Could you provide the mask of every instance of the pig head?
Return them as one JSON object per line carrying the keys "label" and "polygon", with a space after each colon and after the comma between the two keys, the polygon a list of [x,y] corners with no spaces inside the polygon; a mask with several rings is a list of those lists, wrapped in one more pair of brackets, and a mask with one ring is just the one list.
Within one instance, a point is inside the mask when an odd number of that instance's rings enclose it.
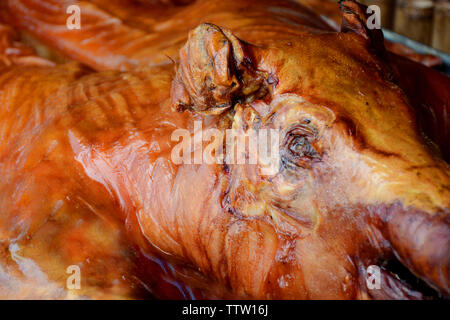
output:
{"label": "pig head", "polygon": [[[263,47],[242,42],[229,31],[210,24],[201,25],[191,32],[187,43],[180,53],[180,64],[172,88],[172,101],[174,108],[217,117],[227,114],[232,117],[232,127],[244,136],[249,130],[279,129],[279,166],[276,174],[264,175],[261,165],[227,165],[229,179],[222,201],[223,209],[233,216],[227,230],[224,250],[228,267],[225,278],[229,285],[243,296],[257,297],[326,298],[424,298],[433,294],[429,286],[445,297],[449,294],[450,225],[449,214],[450,197],[448,164],[441,159],[436,148],[420,131],[417,119],[405,95],[393,81],[390,71],[383,61],[382,35],[376,31],[366,30],[363,17],[351,1],[347,3],[342,32],[304,35],[289,39],[266,39]],[[367,284],[370,266],[380,268],[381,286],[375,289]]]}

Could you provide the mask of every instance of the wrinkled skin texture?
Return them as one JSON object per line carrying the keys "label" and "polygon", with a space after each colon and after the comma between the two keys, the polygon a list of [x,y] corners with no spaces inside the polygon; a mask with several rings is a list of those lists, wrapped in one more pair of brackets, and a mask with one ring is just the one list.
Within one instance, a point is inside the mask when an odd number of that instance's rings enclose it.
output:
{"label": "wrinkled skin texture", "polygon": [[[447,142],[424,136],[413,100],[448,100],[442,91],[436,89],[436,97],[414,96],[398,87],[401,65],[391,66],[392,58],[385,52],[380,34],[366,30],[357,4],[346,0],[342,32],[337,32],[311,11],[290,1],[198,1],[185,7],[166,1],[138,4],[129,0],[79,2],[86,17],[83,33],[63,28],[66,16],[61,13],[70,1],[1,1],[6,21],[67,58],[78,60],[101,73],[74,63],[54,65],[12,40],[13,34],[2,33],[0,81],[0,295],[7,298],[140,298],[147,292],[161,298],[365,299],[371,298],[418,299],[426,297],[429,291],[411,286],[388,262],[397,261],[442,296],[449,296],[450,193],[449,167],[440,154]],[[193,131],[194,120],[202,121],[203,128],[234,129],[243,134],[253,128],[280,129],[281,168],[272,176],[264,176],[259,165],[173,164],[171,132],[182,127]],[[80,266],[83,277],[81,290],[65,290],[66,268],[74,263]],[[366,288],[366,268],[373,264],[382,266],[382,285],[380,291]],[[436,130],[447,130],[444,117]],[[112,25],[104,23],[114,16],[118,18]],[[444,80],[442,90],[449,94]]]}

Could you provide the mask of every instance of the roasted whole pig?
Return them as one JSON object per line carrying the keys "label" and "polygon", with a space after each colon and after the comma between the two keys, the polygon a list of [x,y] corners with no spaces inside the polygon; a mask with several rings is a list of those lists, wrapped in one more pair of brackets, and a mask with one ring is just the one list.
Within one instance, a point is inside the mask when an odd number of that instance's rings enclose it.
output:
{"label": "roasted whole pig", "polygon": [[[84,1],[0,0],[2,23],[0,35],[0,298],[152,298],[365,299],[420,299],[449,297],[450,221],[450,184],[448,156],[450,78],[386,51],[381,31],[367,29],[365,8],[353,1],[341,1],[342,25],[339,32],[311,10],[294,1],[246,0],[164,1],[100,0]],[[176,130],[186,130],[195,137],[198,122],[204,130],[226,131],[231,128],[243,136],[251,130],[271,129],[279,131],[279,161],[276,173],[266,174],[262,163],[175,163],[172,150],[181,142],[172,137]],[[73,3],[81,8],[81,30],[66,29],[66,8]],[[68,267],[76,265],[81,270],[81,286],[67,287]],[[367,283],[369,266],[380,268],[381,286],[374,288]]]}

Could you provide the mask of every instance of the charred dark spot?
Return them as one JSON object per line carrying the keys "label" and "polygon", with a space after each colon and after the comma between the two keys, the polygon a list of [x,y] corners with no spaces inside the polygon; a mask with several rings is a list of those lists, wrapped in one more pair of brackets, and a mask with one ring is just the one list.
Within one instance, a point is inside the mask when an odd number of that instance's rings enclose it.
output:
{"label": "charred dark spot", "polygon": [[[417,166],[417,165],[415,166],[411,166],[406,169],[409,170],[417,170],[424,169],[439,168],[439,166],[437,165],[423,165]],[[420,175],[420,172],[417,173]]]}
{"label": "charred dark spot", "polygon": [[188,107],[183,103],[178,103],[176,106],[176,111],[179,112],[184,112]]}

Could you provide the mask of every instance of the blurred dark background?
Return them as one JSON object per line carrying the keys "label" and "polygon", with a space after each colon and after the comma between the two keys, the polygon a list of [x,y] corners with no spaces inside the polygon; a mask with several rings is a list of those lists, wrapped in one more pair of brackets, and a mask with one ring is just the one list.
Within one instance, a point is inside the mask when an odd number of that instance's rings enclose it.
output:
{"label": "blurred dark background", "polygon": [[407,37],[450,54],[450,0],[358,0],[367,5],[378,5],[381,10],[381,23],[383,28],[387,28]]}

